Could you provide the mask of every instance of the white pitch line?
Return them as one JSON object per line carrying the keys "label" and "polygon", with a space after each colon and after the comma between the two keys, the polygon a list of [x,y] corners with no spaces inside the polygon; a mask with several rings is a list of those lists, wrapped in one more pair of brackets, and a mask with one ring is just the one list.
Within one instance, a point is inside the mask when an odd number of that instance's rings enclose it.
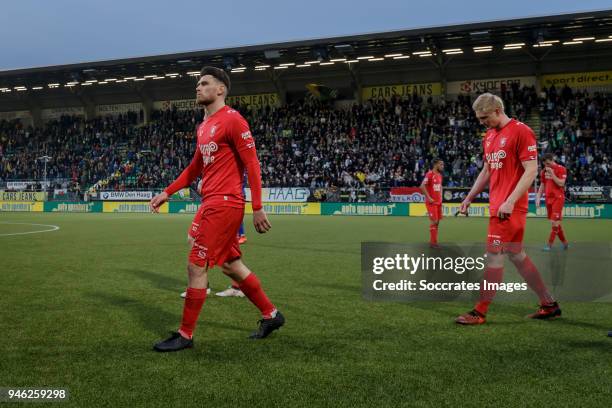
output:
{"label": "white pitch line", "polygon": [[24,232],[14,233],[6,233],[0,234],[0,238],[2,236],[10,236],[21,235],[41,233],[48,232],[56,231],[60,229],[60,227],[55,225],[40,224],[28,223],[18,223],[4,222],[0,222],[0,224],[11,225],[28,225],[33,226],[50,227],[50,229],[41,230],[35,231]]}

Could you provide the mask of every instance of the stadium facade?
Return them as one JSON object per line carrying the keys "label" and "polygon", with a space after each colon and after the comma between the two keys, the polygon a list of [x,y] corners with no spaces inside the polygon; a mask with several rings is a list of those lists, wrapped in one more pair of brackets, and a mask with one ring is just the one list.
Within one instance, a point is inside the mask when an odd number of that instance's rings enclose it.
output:
{"label": "stadium facade", "polygon": [[552,85],[601,91],[612,90],[612,10],[410,30],[225,49],[37,68],[0,71],[0,119],[21,118],[23,122],[37,125],[64,115],[81,115],[87,118],[142,110],[144,120],[148,120],[153,110],[175,106],[179,109],[194,108],[193,100],[195,77],[203,65],[220,66],[230,71],[233,82],[232,100],[251,105],[281,105],[304,97],[307,85],[316,84],[315,92],[334,92],[340,104],[414,93],[435,98],[451,98],[461,94],[474,94],[487,90],[495,91],[514,82],[539,88]]}

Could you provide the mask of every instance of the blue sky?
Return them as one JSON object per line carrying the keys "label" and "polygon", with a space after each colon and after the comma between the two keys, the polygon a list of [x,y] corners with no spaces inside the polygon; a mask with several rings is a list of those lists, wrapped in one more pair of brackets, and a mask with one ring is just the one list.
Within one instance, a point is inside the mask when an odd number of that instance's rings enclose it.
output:
{"label": "blue sky", "polygon": [[384,31],[556,14],[612,8],[609,0],[505,1],[459,0],[419,1],[377,0],[373,1],[349,0],[264,0],[254,1],[232,0],[217,1],[171,0],[123,1],[111,0],[3,0],[0,12],[0,70],[144,56],[209,49]]}

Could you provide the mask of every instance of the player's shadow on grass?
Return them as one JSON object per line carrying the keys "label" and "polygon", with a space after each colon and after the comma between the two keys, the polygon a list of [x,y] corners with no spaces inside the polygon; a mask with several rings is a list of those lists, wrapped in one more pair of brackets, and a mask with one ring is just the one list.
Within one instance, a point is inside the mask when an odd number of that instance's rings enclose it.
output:
{"label": "player's shadow on grass", "polygon": [[131,298],[110,293],[98,292],[93,292],[89,294],[89,298],[98,300],[112,307],[121,309],[131,315],[135,321],[139,323],[144,329],[156,335],[162,335],[176,327],[180,319],[180,314],[171,313],[151,303],[144,303],[138,300]]}
{"label": "player's shadow on grass", "polygon": [[186,274],[184,279],[180,279],[157,273],[148,270],[136,269],[122,268],[121,271],[128,273],[141,280],[148,281],[155,287],[159,289],[178,292],[183,291],[187,284],[186,279]]}

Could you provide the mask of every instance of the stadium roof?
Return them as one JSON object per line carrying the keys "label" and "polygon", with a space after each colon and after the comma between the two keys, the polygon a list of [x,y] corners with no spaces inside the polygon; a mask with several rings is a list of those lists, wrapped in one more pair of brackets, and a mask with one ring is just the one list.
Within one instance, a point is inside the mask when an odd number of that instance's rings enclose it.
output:
{"label": "stadium roof", "polygon": [[565,56],[597,53],[612,54],[612,9],[594,12],[537,17],[440,27],[419,28],[409,30],[363,34],[350,36],[212,50],[207,50],[156,56],[4,71],[0,71],[0,102],[7,102],[18,94],[42,92],[74,92],[85,85],[91,93],[102,85],[113,89],[134,86],[141,90],[144,85],[152,88],[170,80],[192,86],[193,80],[203,65],[219,66],[241,76],[236,80],[264,80],[282,71],[340,69],[348,66],[365,65],[367,61],[393,66],[401,63],[403,67],[420,63],[429,56],[443,63],[452,61],[509,56],[511,52],[526,54],[535,60],[549,58],[559,53]]}

